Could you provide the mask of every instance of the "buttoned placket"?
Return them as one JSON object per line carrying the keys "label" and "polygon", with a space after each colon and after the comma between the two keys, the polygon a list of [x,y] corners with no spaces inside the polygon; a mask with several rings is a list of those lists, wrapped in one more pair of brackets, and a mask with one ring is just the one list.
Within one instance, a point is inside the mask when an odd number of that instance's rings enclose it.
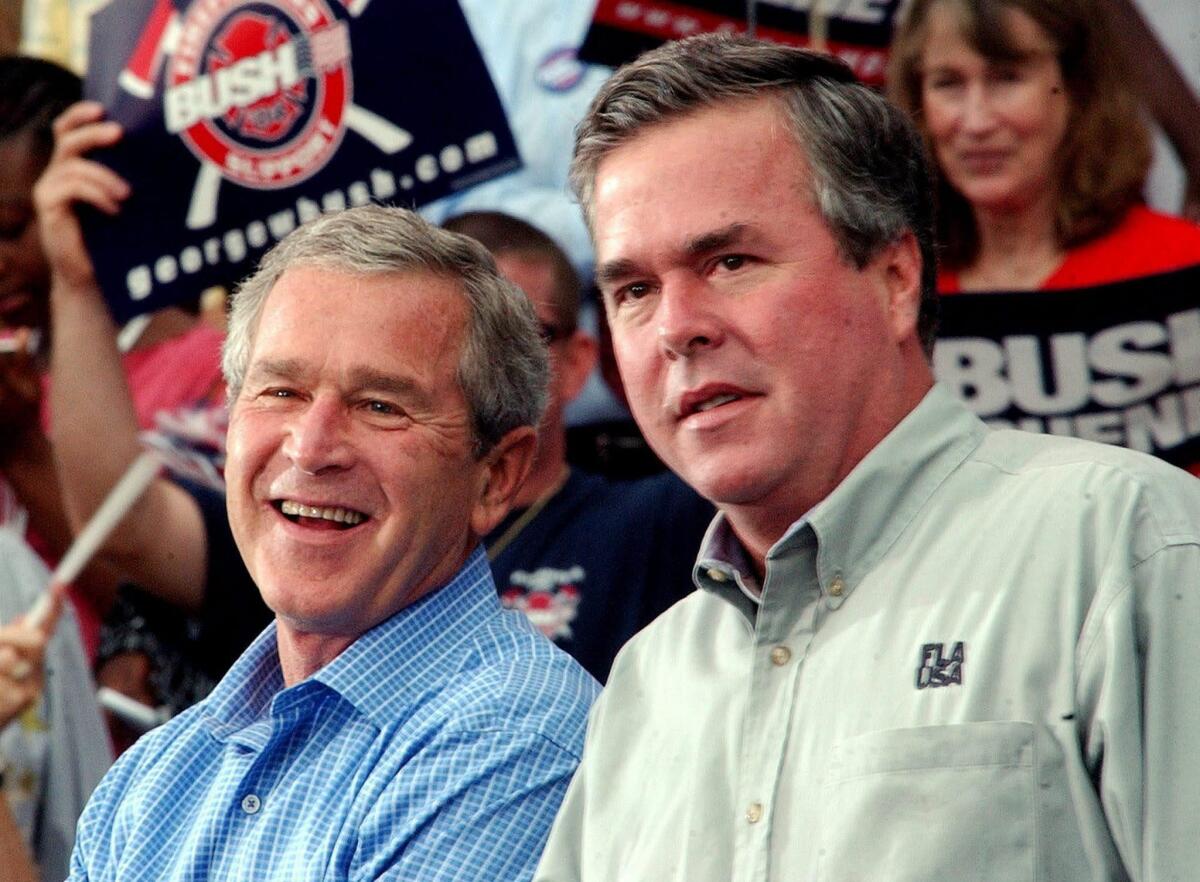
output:
{"label": "buttoned placket", "polygon": [[736,813],[730,822],[738,825],[733,882],[760,882],[769,878],[774,806],[780,787],[780,779],[794,705],[794,697],[802,666],[813,637],[820,592],[815,569],[815,542],[809,529],[792,540],[797,547],[767,563],[767,574],[754,627],[754,644],[738,771]]}
{"label": "buttoned placket", "polygon": [[272,700],[269,715],[259,720],[237,733],[230,741],[239,748],[248,751],[248,764],[233,795],[239,812],[246,821],[250,821],[268,807],[270,794],[279,773],[279,764],[275,748],[292,737],[297,727],[306,722],[311,724],[320,687],[312,683],[307,683],[281,693]]}

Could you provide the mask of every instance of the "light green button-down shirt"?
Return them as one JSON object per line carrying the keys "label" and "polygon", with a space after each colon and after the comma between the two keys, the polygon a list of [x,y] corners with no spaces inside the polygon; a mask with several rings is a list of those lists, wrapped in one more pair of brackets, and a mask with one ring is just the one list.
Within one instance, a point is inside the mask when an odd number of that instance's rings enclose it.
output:
{"label": "light green button-down shirt", "polygon": [[700,590],[667,612],[625,647],[591,719],[584,759],[556,822],[536,879],[620,882],[795,880],[906,882],[1133,880],[1153,882],[1200,879],[1200,481],[1146,456],[1069,439],[987,429],[945,391],[937,388],[836,488],[769,551],[761,598],[756,602],[749,571],[721,516],[712,524],[696,568]]}

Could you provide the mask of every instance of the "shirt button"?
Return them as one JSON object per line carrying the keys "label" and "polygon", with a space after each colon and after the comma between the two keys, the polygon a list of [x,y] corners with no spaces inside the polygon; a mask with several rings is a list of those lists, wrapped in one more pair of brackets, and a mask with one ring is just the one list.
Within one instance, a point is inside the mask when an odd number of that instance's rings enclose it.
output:
{"label": "shirt button", "polygon": [[830,584],[828,590],[831,595],[835,597],[839,597],[843,595],[845,586],[843,579],[839,576],[833,579]]}
{"label": "shirt button", "polygon": [[770,658],[773,664],[780,666],[787,664],[791,657],[791,651],[785,646],[774,646],[770,652]]}
{"label": "shirt button", "polygon": [[727,581],[728,577],[724,571],[714,568],[709,568],[706,574],[713,580],[717,582],[723,582]]}
{"label": "shirt button", "polygon": [[252,815],[257,813],[261,807],[261,801],[258,796],[252,794],[248,794],[241,800],[241,807],[245,813]]}
{"label": "shirt button", "polygon": [[746,812],[746,819],[750,824],[754,824],[761,820],[763,811],[760,803],[752,803],[748,808]]}

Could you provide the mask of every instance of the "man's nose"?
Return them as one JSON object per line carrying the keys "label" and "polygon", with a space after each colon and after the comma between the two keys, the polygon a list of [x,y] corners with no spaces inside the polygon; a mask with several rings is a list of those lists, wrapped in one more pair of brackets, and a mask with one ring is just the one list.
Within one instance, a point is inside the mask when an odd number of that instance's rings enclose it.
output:
{"label": "man's nose", "polygon": [[724,338],[723,324],[717,312],[716,296],[701,280],[688,279],[664,283],[656,316],[658,341],[661,352],[670,360],[693,356],[699,351],[720,345]]}
{"label": "man's nose", "polygon": [[282,451],[297,468],[308,474],[319,474],[330,470],[347,468],[353,461],[353,447],[349,439],[350,418],[339,401],[331,396],[319,396],[312,399],[304,409],[294,415],[288,424]]}

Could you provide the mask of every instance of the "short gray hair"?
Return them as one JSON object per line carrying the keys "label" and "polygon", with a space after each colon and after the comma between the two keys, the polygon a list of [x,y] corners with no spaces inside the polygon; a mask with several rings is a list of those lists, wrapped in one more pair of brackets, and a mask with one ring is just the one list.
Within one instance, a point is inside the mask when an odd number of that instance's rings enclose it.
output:
{"label": "short gray hair", "polygon": [[[472,417],[476,456],[482,456],[513,428],[537,425],[547,402],[549,370],[547,348],[540,338],[534,310],[525,294],[498,274],[494,260],[482,245],[463,235],[441,230],[406,209],[369,205],[319,217],[297,228],[263,257],[254,274],[244,281],[233,298],[222,364],[231,399],[241,392],[261,311],[270,291],[287,270],[302,265],[362,276],[422,270],[460,282],[469,310],[466,336],[459,359],[457,377]],[[331,301],[330,309],[354,309],[353,305]]]}
{"label": "short gray hair", "polygon": [[772,97],[779,101],[787,123],[811,168],[814,201],[848,264],[862,270],[882,249],[910,231],[916,239],[922,256],[922,292],[918,331],[927,354],[932,349],[937,319],[936,277],[931,176],[922,141],[902,111],[856,80],[847,65],[825,54],[740,37],[706,34],[663,45],[618,70],[600,89],[576,131],[575,150],[570,172],[571,185],[591,224],[593,189],[597,170],[604,157],[648,127],[726,102]]}

